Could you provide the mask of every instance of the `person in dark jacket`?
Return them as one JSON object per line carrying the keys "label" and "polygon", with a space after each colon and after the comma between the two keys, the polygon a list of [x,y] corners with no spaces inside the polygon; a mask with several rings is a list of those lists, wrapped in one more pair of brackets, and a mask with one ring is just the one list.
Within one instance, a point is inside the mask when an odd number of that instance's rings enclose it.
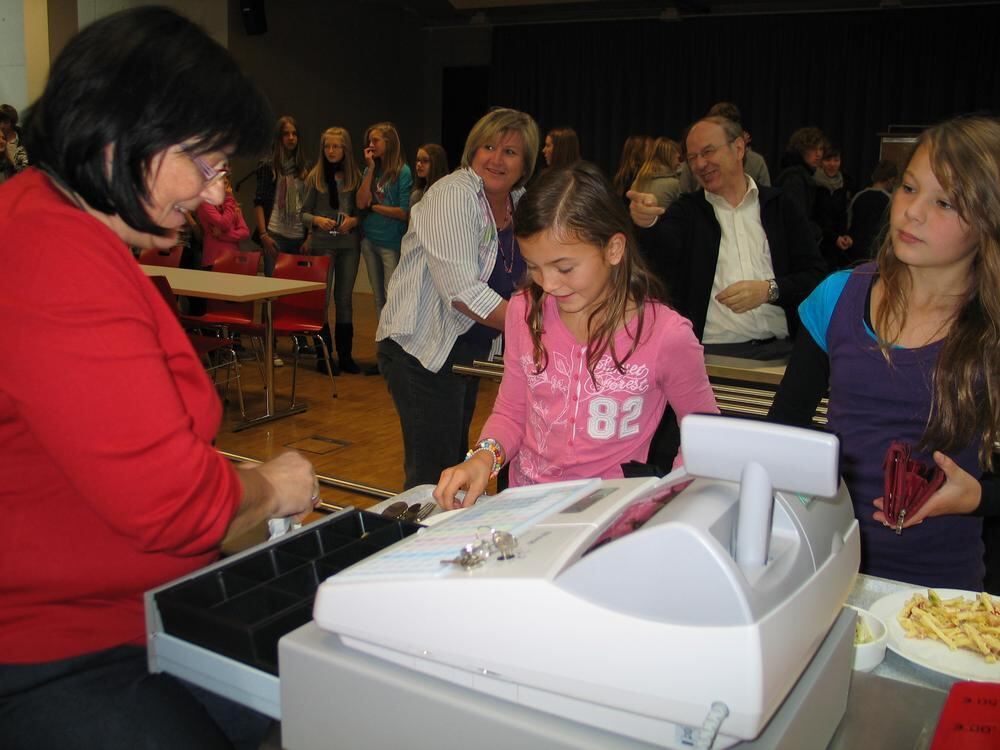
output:
{"label": "person in dark jacket", "polygon": [[817,186],[814,180],[814,175],[822,160],[826,139],[821,130],[815,127],[805,127],[797,130],[791,135],[786,150],[779,163],[780,172],[774,182],[775,186],[783,189],[796,204],[811,224],[816,241],[819,242],[822,235],[821,227],[816,219],[816,204]]}
{"label": "person in dark jacket", "polygon": [[708,117],[692,125],[687,138],[688,163],[703,189],[680,197],[665,213],[650,194],[630,192],[632,220],[646,231],[640,232],[640,245],[652,266],[668,287],[673,306],[689,319],[707,352],[758,359],[775,359],[788,354],[797,324],[796,307],[822,279],[827,271],[806,218],[789,195],[774,188],[760,187],[744,173],[742,127],[724,118]]}
{"label": "person in dark jacket", "polygon": [[822,231],[820,250],[831,270],[843,268],[850,263],[849,251],[853,242],[847,231],[847,215],[848,205],[854,191],[853,181],[841,171],[841,153],[838,147],[827,144],[819,168],[815,170],[814,181],[818,187],[816,193],[815,218]]}
{"label": "person in dark jacket", "polygon": [[885,159],[878,162],[871,176],[872,184],[854,196],[848,207],[848,233],[853,240],[849,251],[851,263],[873,258],[878,250],[878,241],[888,223],[888,210],[892,191],[898,175],[898,166],[891,160]]}

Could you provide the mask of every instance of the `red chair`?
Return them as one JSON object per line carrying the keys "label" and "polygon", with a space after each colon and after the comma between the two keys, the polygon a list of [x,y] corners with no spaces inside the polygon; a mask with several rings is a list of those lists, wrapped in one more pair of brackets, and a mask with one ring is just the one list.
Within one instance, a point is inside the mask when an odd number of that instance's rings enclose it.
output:
{"label": "red chair", "polygon": [[[222,381],[226,386],[225,400],[228,400],[228,392],[229,384],[232,380],[236,381],[238,399],[242,417],[246,419],[246,413],[241,381],[240,363],[234,347],[233,339],[192,333],[188,332],[188,337],[196,353],[205,365],[206,371],[212,374],[213,383],[219,385],[217,378],[220,370],[225,367],[227,371],[226,379]],[[149,279],[157,288],[170,308],[177,314],[177,300],[167,278],[160,275],[150,275]],[[228,376],[231,368],[233,375]]]}
{"label": "red chair", "polygon": [[[254,303],[230,302],[218,300],[206,300],[205,314],[197,316],[185,316],[183,320],[188,327],[196,327],[208,325],[220,326],[237,325],[249,325],[253,323]],[[235,252],[223,256],[216,260],[211,269],[214,272],[253,275],[257,274],[261,254],[258,250],[248,252]]]}
{"label": "red chair", "polygon": [[[275,334],[291,336],[293,341],[293,367],[291,401],[289,409],[295,406],[298,358],[301,352],[312,348],[309,344],[309,339],[314,337],[318,341],[327,364],[327,369],[333,389],[333,397],[337,396],[331,354],[323,338],[318,336],[326,322],[326,289],[282,296],[272,302],[273,329]],[[326,283],[331,260],[329,256],[309,256],[279,253],[276,260],[273,277],[278,278]],[[232,330],[249,333],[261,339],[264,334],[263,324],[235,325]]]}
{"label": "red chair", "polygon": [[147,248],[140,250],[137,260],[140,264],[166,267],[179,268],[182,256],[183,249],[183,245],[178,245],[169,249]]}

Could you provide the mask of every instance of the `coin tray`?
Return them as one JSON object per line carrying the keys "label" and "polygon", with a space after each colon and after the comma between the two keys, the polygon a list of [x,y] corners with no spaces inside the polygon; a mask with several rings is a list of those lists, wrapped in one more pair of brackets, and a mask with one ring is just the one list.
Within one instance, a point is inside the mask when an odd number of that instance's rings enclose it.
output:
{"label": "coin tray", "polygon": [[283,635],[311,620],[314,597],[319,583],[372,554],[401,540],[422,528],[418,524],[391,520],[363,511],[350,511],[310,525],[297,532],[236,556],[231,562],[214,565],[209,570],[156,593],[155,599],[162,621],[164,632],[277,676],[277,642]]}

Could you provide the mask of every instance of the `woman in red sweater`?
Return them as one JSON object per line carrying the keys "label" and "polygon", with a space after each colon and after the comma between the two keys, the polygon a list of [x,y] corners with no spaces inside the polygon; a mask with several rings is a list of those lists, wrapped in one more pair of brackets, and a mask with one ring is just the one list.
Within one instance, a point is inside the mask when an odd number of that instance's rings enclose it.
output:
{"label": "woman in red sweater", "polygon": [[52,67],[45,91],[28,113],[25,134],[39,164],[0,186],[0,321],[0,514],[0,748],[227,748],[233,746],[193,694],[171,676],[147,674],[142,592],[216,560],[221,540],[269,518],[304,514],[316,496],[312,466],[298,454],[286,453],[255,468],[238,471],[212,447],[222,412],[217,397],[175,316],[135,262],[128,247],[172,247],[187,215],[204,202],[221,204],[228,159],[236,153],[254,153],[267,142],[266,103],[225,50],[191,22],[163,8],[140,7],[100,19],[71,40]]}

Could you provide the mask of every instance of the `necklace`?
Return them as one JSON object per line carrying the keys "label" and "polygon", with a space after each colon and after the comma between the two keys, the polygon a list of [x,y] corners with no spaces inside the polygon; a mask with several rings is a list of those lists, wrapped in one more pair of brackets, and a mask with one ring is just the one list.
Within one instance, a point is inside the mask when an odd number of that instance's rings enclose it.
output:
{"label": "necklace", "polygon": [[506,205],[506,214],[502,226],[506,227],[509,222],[510,226],[510,232],[507,252],[504,251],[503,243],[501,240],[501,230],[497,229],[498,251],[501,257],[504,269],[508,276],[512,275],[515,258],[514,241],[515,243],[515,234],[513,221],[511,200],[508,194]]}

